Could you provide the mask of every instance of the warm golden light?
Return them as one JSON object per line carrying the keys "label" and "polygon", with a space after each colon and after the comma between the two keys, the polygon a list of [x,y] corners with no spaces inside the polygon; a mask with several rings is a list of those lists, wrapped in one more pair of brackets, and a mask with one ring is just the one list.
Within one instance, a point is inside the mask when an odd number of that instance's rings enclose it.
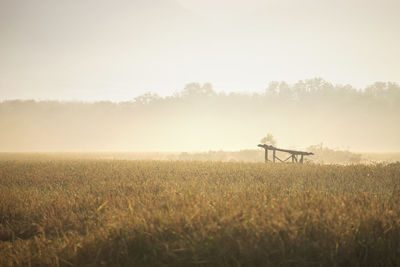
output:
{"label": "warm golden light", "polygon": [[[278,1],[274,0],[228,1],[163,0],[107,1],[19,1],[5,0],[0,2],[0,31],[1,35],[0,64],[0,100],[18,99],[135,102],[135,98],[147,92],[157,93],[164,100],[147,108],[109,104],[56,104],[20,105],[16,110],[4,108],[1,134],[9,138],[0,150],[195,150],[252,148],[262,134],[268,131],[273,132],[284,146],[304,147],[324,141],[329,146],[359,150],[385,150],[400,149],[397,139],[399,110],[395,108],[399,103],[394,92],[382,97],[392,103],[368,109],[368,94],[364,94],[363,107],[358,108],[354,89],[361,91],[378,81],[400,82],[400,66],[399,1],[389,0],[369,2],[355,0],[347,1]],[[167,100],[178,93],[190,82],[211,83],[214,94],[238,92],[249,96],[233,97],[213,97],[208,100]],[[332,85],[333,98],[318,106],[323,96],[316,94],[312,100],[298,99],[301,90],[297,82],[320,77]],[[284,81],[294,88],[288,97],[293,103],[282,103],[265,93],[271,81]],[[246,100],[254,93],[260,94],[259,100]],[[352,89],[339,94],[346,84],[353,85]],[[383,90],[397,91],[396,83]],[[377,111],[371,117],[367,110]],[[345,102],[335,103],[340,97]],[[35,109],[47,106],[39,112]],[[23,122],[18,119],[27,115]],[[283,86],[281,96],[286,94]]]}

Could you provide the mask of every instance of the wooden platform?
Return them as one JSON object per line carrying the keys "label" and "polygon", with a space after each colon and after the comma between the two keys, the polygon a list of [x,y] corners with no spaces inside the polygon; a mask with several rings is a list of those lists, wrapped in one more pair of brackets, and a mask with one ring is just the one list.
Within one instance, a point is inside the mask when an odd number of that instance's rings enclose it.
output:
{"label": "wooden platform", "polygon": [[[309,152],[292,150],[284,149],[277,148],[271,145],[264,144],[260,144],[257,146],[265,149],[265,162],[271,162],[268,158],[268,151],[272,149],[272,162],[275,163],[277,159],[281,162],[287,162],[290,158],[292,162],[293,163],[298,162],[302,164],[304,159],[304,156],[313,155],[313,153]],[[290,154],[290,156],[284,160],[281,159],[276,156],[276,151],[284,152]],[[300,156],[300,159],[298,159],[298,156]]]}

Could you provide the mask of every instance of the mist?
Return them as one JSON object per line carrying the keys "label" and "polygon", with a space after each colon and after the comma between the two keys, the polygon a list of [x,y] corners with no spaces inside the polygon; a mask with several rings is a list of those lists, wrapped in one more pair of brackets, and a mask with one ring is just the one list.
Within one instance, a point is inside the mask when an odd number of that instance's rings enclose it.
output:
{"label": "mist", "polygon": [[392,0],[374,1],[282,0],[217,1],[177,0],[84,0],[54,1],[2,0],[0,4],[0,151],[197,151],[254,149],[262,137],[269,133],[277,139],[279,147],[302,149],[319,144],[335,149],[358,151],[400,151],[399,135],[400,31],[399,1]]}
{"label": "mist", "polygon": [[34,101],[4,101],[0,103],[0,151],[197,151],[254,149],[262,137],[267,133],[272,133],[277,140],[279,147],[303,149],[313,145],[322,143],[326,146],[343,150],[388,152],[400,150],[400,86],[395,83],[376,82],[360,91],[349,85],[335,85],[320,78],[315,78],[291,84],[284,82],[271,82],[262,93],[252,94],[215,92],[211,84],[189,83],[180,91],[170,96],[163,97],[149,92],[128,101],[120,102],[104,101],[100,102]]}

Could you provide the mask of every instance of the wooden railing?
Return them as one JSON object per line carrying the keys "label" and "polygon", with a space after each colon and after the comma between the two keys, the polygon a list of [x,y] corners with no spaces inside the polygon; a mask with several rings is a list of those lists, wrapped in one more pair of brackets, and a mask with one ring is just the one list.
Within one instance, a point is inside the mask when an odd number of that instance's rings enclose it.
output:
{"label": "wooden railing", "polygon": [[[265,162],[271,162],[268,158],[268,151],[272,149],[272,162],[276,162],[277,159],[281,162],[287,162],[290,158],[293,163],[298,162],[302,164],[304,160],[304,156],[313,155],[313,153],[309,152],[292,150],[284,149],[277,148],[271,145],[264,144],[260,144],[257,146],[265,149]],[[290,156],[284,160],[280,159],[277,155],[276,157],[276,151],[285,152],[290,154]],[[300,156],[300,159],[298,160],[297,156]]]}

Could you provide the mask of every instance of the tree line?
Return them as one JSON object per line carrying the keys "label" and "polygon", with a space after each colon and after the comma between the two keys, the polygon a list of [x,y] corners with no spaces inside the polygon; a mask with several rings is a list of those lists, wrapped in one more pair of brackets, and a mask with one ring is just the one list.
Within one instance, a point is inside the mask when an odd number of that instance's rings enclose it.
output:
{"label": "tree line", "polygon": [[377,82],[361,90],[355,88],[350,85],[336,85],[319,78],[315,78],[291,84],[284,82],[271,82],[262,93],[216,92],[210,83],[201,84],[193,83],[187,84],[184,89],[170,96],[163,97],[151,92],[118,103],[107,101],[94,102],[14,100],[0,102],[0,151],[34,151],[38,150],[61,151],[91,150],[178,151],[201,151],[225,149],[252,149],[266,132],[273,133],[284,147],[305,148],[322,142],[330,147],[335,147],[361,151],[400,151],[400,88],[399,84],[391,82]]}

